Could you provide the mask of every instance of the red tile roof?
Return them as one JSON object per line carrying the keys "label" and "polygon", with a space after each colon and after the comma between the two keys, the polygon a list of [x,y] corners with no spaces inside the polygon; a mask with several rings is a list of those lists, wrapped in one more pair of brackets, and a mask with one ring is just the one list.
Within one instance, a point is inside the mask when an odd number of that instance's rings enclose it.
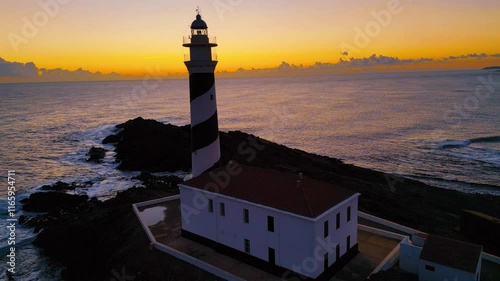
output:
{"label": "red tile roof", "polygon": [[428,235],[427,239],[420,255],[420,259],[440,264],[449,267],[472,273],[476,273],[476,268],[482,253],[482,247],[478,245],[432,235]]}
{"label": "red tile roof", "polygon": [[[260,168],[238,165],[237,170],[242,169],[239,173],[230,177],[227,186],[219,185],[219,190],[215,191],[217,193],[251,202],[308,217],[315,218],[334,206],[357,193],[346,188],[319,181],[303,176],[299,187],[297,187],[297,180],[299,180],[299,175],[274,171]],[[220,168],[211,172],[203,174],[198,177],[188,180],[182,184],[203,190],[210,183],[216,183],[215,176],[226,170],[226,168]],[[207,189],[213,192],[214,188]]]}

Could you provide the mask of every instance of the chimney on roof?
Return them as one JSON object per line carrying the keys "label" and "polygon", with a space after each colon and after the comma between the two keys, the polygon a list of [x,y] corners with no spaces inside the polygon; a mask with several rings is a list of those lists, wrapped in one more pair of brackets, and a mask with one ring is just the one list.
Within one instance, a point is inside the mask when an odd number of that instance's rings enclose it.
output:
{"label": "chimney on roof", "polygon": [[302,186],[302,180],[303,178],[302,173],[299,173],[298,175],[298,179],[296,185],[297,188],[301,188]]}
{"label": "chimney on roof", "polygon": [[428,235],[424,233],[414,233],[413,235],[412,233],[411,239],[412,243],[417,246],[422,247],[423,247],[426,241]]}

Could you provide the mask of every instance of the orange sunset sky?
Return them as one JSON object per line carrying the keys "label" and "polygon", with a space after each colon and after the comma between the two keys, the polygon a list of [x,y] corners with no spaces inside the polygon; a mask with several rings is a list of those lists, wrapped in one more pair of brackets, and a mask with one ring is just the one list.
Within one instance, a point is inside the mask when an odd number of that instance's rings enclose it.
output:
{"label": "orange sunset sky", "polygon": [[428,1],[394,0],[355,0],[351,1],[323,0],[306,1],[298,0],[220,0],[199,1],[145,0],[22,0],[24,1],[2,1],[0,33],[0,81],[18,81],[15,79],[36,79],[43,71],[60,68],[72,72],[78,69],[106,74],[112,72],[122,75],[144,75],[153,69],[165,76],[186,73],[182,55],[188,50],[182,47],[182,37],[189,34],[189,25],[194,20],[196,7],[200,7],[202,16],[209,26],[209,36],[217,36],[218,71],[235,71],[239,68],[276,68],[284,62],[306,68],[319,62],[339,66],[340,59],[349,67],[452,68],[476,68],[500,64],[500,2],[496,0],[465,1],[461,0]]}

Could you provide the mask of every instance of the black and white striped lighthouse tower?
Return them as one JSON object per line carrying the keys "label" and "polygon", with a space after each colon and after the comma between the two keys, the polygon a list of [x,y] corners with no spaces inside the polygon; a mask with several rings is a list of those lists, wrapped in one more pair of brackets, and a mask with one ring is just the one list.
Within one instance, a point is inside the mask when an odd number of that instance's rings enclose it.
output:
{"label": "black and white striped lighthouse tower", "polygon": [[215,53],[212,53],[212,48],[218,46],[214,37],[208,37],[207,24],[202,20],[198,10],[197,11],[196,19],[191,24],[191,35],[184,37],[183,46],[189,48],[189,55],[185,55],[185,63],[189,72],[190,103],[191,121],[192,165],[192,177],[196,177],[205,172],[218,165],[220,158],[220,150],[216,99],[215,80],[214,73],[217,62]]}

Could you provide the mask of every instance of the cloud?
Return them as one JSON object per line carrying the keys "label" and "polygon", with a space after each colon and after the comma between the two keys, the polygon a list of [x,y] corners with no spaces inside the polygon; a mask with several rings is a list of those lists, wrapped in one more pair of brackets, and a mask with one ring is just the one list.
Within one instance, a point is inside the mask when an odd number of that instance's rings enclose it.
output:
{"label": "cloud", "polygon": [[[274,69],[283,71],[284,70],[295,70],[332,69],[337,69],[349,67],[362,67],[385,66],[404,65],[413,64],[417,64],[436,61],[431,58],[407,59],[401,59],[400,58],[374,54],[369,57],[359,58],[352,58],[346,59],[340,58],[338,63],[329,63],[317,62],[310,66],[305,67],[302,65],[298,65],[290,64],[286,62],[282,62],[278,67],[269,69],[259,69],[262,70],[269,70]],[[240,70],[241,73],[241,67]]]}
{"label": "cloud", "polygon": [[[245,69],[241,67],[232,72],[228,71],[221,71],[217,74],[225,77],[238,76],[249,76],[286,75],[316,74],[329,73],[352,69],[360,70],[364,68],[368,70],[379,67],[385,67],[389,68],[393,66],[409,66],[421,64],[447,62],[454,60],[471,59],[481,59],[489,57],[500,57],[500,54],[471,53],[465,55],[444,57],[435,59],[431,58],[402,59],[395,57],[374,54],[368,57],[358,58],[353,57],[346,59],[341,57],[338,62],[334,63],[317,62],[309,66],[291,64],[283,61],[279,66],[268,68],[257,68]],[[340,55],[349,55],[346,51]]]}
{"label": "cloud", "polygon": [[279,71],[283,71],[296,70],[304,68],[302,64],[297,66],[298,65],[290,64],[288,63],[283,61],[276,69]]}
{"label": "cloud", "polygon": [[342,57],[337,65],[344,66],[358,67],[373,66],[389,66],[398,65],[417,64],[435,61],[431,58],[407,59],[400,59],[396,57],[393,57],[373,54],[372,56],[363,58],[351,58],[348,60],[343,60]]}
{"label": "cloud", "polygon": [[6,77],[9,78],[36,78],[38,75],[38,69],[33,62],[25,63],[13,62],[9,62],[1,58],[0,59],[0,78]]}
{"label": "cloud", "polygon": [[76,81],[89,81],[110,80],[114,80],[137,79],[137,77],[130,75],[122,75],[112,72],[113,73],[104,74],[100,72],[91,72],[82,68],[72,71],[59,68],[54,69],[38,68],[33,62],[23,63],[6,61],[6,60],[0,57],[0,81],[38,82]]}
{"label": "cloud", "polygon": [[[457,56],[450,56],[436,59],[430,58],[402,59],[395,57],[374,54],[368,57],[356,58],[347,58],[349,52],[343,52],[341,57],[337,63],[331,63],[317,62],[311,66],[296,65],[284,61],[279,65],[275,67],[265,68],[255,68],[245,69],[241,67],[234,71],[221,71],[217,74],[223,77],[240,76],[296,75],[307,74],[318,74],[334,72],[352,69],[368,69],[380,67],[405,66],[410,66],[419,64],[432,63],[448,62],[456,60],[494,58],[500,57],[500,53],[491,54],[481,53],[473,53]],[[91,72],[82,68],[72,71],[59,68],[53,69],[39,68],[32,62],[25,63],[13,62],[8,62],[0,57],[0,82],[46,82],[69,81],[130,80],[143,78],[144,76],[125,75],[112,72],[113,73],[104,74],[100,72]],[[184,77],[184,73],[170,73],[165,77]]]}
{"label": "cloud", "polygon": [[475,53],[472,53],[470,54],[458,56],[450,56],[442,59],[443,61],[452,60],[462,59],[475,58],[482,59],[480,58],[485,58],[489,56],[495,56],[499,54],[488,55],[484,53],[479,54]]}
{"label": "cloud", "polygon": [[125,78],[121,75],[116,73],[103,74],[100,72],[96,72],[94,73],[87,70],[80,68],[74,71],[65,70],[60,68],[53,69],[49,69],[41,68],[40,71],[40,79],[44,81],[78,81],[101,80],[119,80]]}

